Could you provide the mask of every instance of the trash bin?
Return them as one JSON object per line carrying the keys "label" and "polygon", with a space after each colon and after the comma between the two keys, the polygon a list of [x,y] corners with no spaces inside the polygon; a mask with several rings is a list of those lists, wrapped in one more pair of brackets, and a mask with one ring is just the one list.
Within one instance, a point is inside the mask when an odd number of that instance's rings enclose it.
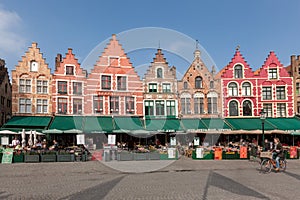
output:
{"label": "trash bin", "polygon": [[104,152],[104,157],[103,155],[104,159],[102,159],[106,162],[111,161],[111,150],[105,149]]}

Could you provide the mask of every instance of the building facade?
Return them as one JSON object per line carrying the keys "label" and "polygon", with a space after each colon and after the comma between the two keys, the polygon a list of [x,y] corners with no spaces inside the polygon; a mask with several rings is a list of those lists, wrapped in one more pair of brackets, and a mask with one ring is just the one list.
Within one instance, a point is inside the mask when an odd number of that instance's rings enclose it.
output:
{"label": "building facade", "polygon": [[271,52],[268,56],[263,66],[254,72],[252,70],[243,57],[239,50],[237,49],[230,63],[219,72],[222,81],[223,113],[223,117],[255,117],[260,116],[260,112],[264,110],[268,117],[293,117],[293,78],[289,75],[287,71],[280,62],[274,52]]}
{"label": "building facade", "polygon": [[257,110],[257,81],[251,68],[245,60],[240,51],[237,49],[230,63],[219,72],[221,80],[222,90],[222,97],[223,117],[242,117],[257,116],[258,111]]}
{"label": "building facade", "polygon": [[202,118],[215,117],[220,116],[221,112],[221,106],[220,83],[220,79],[215,77],[215,70],[212,66],[211,72],[201,59],[201,54],[200,50],[196,49],[194,53],[194,59],[192,63],[180,81],[178,81],[179,101],[179,108],[180,116],[186,118]]}
{"label": "building facade", "polygon": [[143,85],[142,81],[135,70],[116,37],[116,35],[113,35],[106,47],[88,76],[86,88],[86,94],[85,103],[89,106],[85,106],[85,114],[104,115],[132,115],[143,116]]}
{"label": "building facade", "polygon": [[45,61],[42,54],[37,46],[37,43],[32,43],[32,45],[25,54],[14,70],[12,70],[12,114],[15,115],[52,115],[52,88],[51,83],[52,77],[50,69]]}
{"label": "building facade", "polygon": [[170,67],[164,56],[161,49],[158,49],[153,60],[146,73],[143,79],[144,89],[144,113],[145,117],[149,117],[153,116],[160,117],[177,117],[178,115],[177,87],[176,70],[174,66]]}
{"label": "building facade", "polygon": [[299,116],[300,114],[300,55],[297,56],[293,55],[291,57],[291,64],[286,68],[290,74],[293,78],[294,97],[294,108],[295,114]]}
{"label": "building facade", "polygon": [[86,81],[87,75],[86,71],[81,68],[78,60],[73,53],[71,48],[69,48],[67,53],[63,59],[61,54],[58,54],[55,60],[55,68],[54,73],[52,77],[52,103],[53,113],[57,114],[70,115],[79,115],[84,114],[84,106],[85,106],[84,102]]}
{"label": "building facade", "polygon": [[6,67],[5,64],[5,60],[0,59],[0,94],[1,98],[0,107],[0,127],[4,124],[11,118],[12,114],[12,95],[11,90],[12,90],[8,72]]}
{"label": "building facade", "polygon": [[285,67],[281,63],[274,52],[270,52],[267,58],[262,67],[255,72],[255,74],[257,77],[258,91],[257,95],[258,99],[258,104],[257,106],[258,110],[263,109],[266,113],[268,117],[275,117],[273,118],[282,117],[293,117],[295,113],[294,110],[294,98],[293,79],[288,72]]}

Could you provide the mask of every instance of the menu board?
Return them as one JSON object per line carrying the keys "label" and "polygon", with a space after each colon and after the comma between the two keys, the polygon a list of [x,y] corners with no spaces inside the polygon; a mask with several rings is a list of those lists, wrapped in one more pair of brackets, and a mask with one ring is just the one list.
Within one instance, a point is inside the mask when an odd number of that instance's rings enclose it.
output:
{"label": "menu board", "polygon": [[13,155],[13,149],[4,149],[2,159],[2,163],[12,163]]}

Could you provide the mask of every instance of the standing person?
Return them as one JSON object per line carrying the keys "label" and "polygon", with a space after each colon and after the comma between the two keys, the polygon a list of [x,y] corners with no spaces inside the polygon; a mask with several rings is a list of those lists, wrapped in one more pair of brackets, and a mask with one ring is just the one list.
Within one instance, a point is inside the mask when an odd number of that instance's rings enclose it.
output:
{"label": "standing person", "polygon": [[269,141],[267,140],[269,139],[265,139],[264,144],[264,151],[270,151],[271,149],[271,145]]}
{"label": "standing person", "polygon": [[17,137],[13,137],[15,138],[12,140],[12,146],[15,147],[20,144],[20,142]]}
{"label": "standing person", "polygon": [[276,160],[276,169],[274,170],[279,171],[279,162],[280,158],[283,158],[283,147],[278,138],[274,138],[274,143],[273,158],[274,159]]}

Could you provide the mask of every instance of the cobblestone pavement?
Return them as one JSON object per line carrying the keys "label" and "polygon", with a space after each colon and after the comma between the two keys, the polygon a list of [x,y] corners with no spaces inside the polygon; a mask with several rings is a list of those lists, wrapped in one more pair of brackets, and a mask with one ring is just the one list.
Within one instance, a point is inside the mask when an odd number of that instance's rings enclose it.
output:
{"label": "cobblestone pavement", "polygon": [[[245,160],[192,160],[188,158],[181,158],[180,160],[170,163],[170,161],[155,162],[149,161],[127,161],[120,162],[120,165],[128,166],[132,166],[133,171],[139,172],[151,165],[156,165],[156,171],[151,171],[140,173],[131,173],[117,170],[110,168],[98,161],[65,163],[32,163],[0,164],[0,178],[1,182],[0,193],[0,199],[82,199],[156,199],[238,199],[300,199],[300,193],[299,187],[300,183],[300,160],[288,160],[287,171],[279,173],[274,172],[267,174],[260,173],[258,163]],[[166,165],[170,164],[163,168],[159,168],[159,165]],[[119,163],[111,163],[115,165]]]}

